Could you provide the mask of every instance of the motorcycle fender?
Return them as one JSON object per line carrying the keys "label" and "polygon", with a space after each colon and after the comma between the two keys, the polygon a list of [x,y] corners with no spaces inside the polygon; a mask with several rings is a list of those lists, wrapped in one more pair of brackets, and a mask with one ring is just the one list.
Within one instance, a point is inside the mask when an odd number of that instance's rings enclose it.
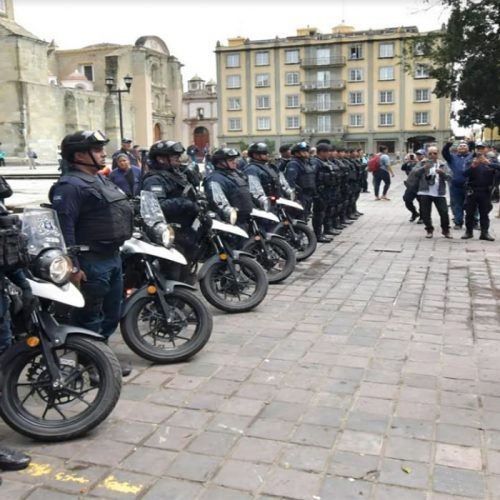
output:
{"label": "motorcycle fender", "polygon": [[218,262],[220,261],[220,259],[218,255],[212,255],[209,259],[204,262],[201,268],[198,273],[198,280],[200,281],[204,278],[208,271],[208,269]]}
{"label": "motorcycle fender", "polygon": [[269,241],[274,238],[278,238],[284,240],[286,240],[287,239],[283,236],[275,233],[266,233],[266,238],[265,236],[266,241]]}
{"label": "motorcycle fender", "polygon": [[[122,304],[121,319],[123,319],[127,315],[130,309],[137,301],[150,296],[147,290],[147,286],[144,286],[124,301],[123,306]],[[196,288],[186,283],[178,281],[172,280],[163,280],[164,293],[168,295],[172,293],[177,287],[181,287],[186,288],[192,290],[196,290]]]}

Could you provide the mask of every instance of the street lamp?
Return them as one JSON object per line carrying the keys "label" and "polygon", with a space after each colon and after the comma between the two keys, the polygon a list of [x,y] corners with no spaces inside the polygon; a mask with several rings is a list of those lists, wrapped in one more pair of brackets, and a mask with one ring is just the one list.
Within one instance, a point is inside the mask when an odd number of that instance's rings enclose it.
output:
{"label": "street lamp", "polygon": [[110,94],[114,93],[118,94],[119,111],[119,117],[121,140],[124,137],[123,126],[122,105],[121,96],[122,93],[130,93],[130,89],[133,81],[133,77],[127,74],[123,79],[127,89],[113,89],[114,83],[114,79],[111,75],[105,78],[105,84],[107,87]]}

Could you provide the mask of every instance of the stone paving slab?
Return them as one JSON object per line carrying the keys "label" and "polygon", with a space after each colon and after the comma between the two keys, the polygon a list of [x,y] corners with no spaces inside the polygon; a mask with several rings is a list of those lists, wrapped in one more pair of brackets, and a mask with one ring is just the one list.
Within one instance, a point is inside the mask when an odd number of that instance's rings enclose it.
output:
{"label": "stone paving slab", "polygon": [[[214,336],[192,361],[170,366],[153,366],[131,353],[116,334],[112,345],[121,359],[130,361],[135,369],[124,385],[122,397],[109,419],[85,438],[66,443],[33,443],[0,423],[0,440],[6,445],[31,452],[34,464],[26,471],[2,473],[1,499],[63,498],[228,499],[357,499],[440,500],[500,497],[500,243],[461,239],[458,231],[450,241],[438,235],[427,241],[421,225],[410,224],[401,200],[403,179],[399,174],[390,192],[391,202],[374,202],[371,194],[364,194],[358,207],[366,214],[328,244],[320,245],[313,258],[298,264],[296,272],[282,284],[271,286],[266,300],[254,312],[230,316],[214,309]],[[500,234],[500,221],[492,217],[492,232]]]}

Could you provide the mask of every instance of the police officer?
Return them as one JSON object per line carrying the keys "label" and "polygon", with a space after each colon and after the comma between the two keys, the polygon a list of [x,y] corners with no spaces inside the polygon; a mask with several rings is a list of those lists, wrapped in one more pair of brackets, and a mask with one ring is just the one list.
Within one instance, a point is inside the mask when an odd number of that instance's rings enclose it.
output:
{"label": "police officer", "polygon": [[[24,251],[17,216],[10,215],[2,201],[0,205],[0,355],[10,346],[12,339],[11,320],[9,312],[10,299],[6,289],[8,279],[23,290],[23,313],[30,314],[34,301],[29,284],[22,270],[25,263],[22,259]],[[30,457],[23,453],[0,446],[0,470],[18,470],[26,468],[31,461]]]}
{"label": "police officer", "polygon": [[[316,195],[314,199],[312,223],[318,242],[323,243],[328,243],[333,240],[325,234],[327,225],[326,220],[328,210],[332,202],[333,195],[334,177],[333,169],[328,160],[330,155],[331,145],[327,143],[322,142],[317,144],[316,148],[317,154],[311,161],[316,170]],[[322,230],[325,225],[325,232]]]}
{"label": "police officer", "polygon": [[214,171],[205,180],[204,185],[206,194],[211,207],[218,212],[224,220],[228,221],[232,208],[237,209],[237,219],[236,224],[243,228],[247,227],[250,214],[254,206],[252,195],[249,188],[248,180],[245,174],[237,169],[237,161],[239,154],[236,150],[228,148],[220,148],[213,153],[212,158],[212,163],[214,166]]}
{"label": "police officer", "polygon": [[316,193],[316,174],[315,169],[309,159],[309,153],[310,149],[307,142],[303,141],[292,146],[291,151],[292,157],[286,167],[285,177],[291,188],[295,190],[297,198],[304,208],[304,215],[306,222],[310,217],[314,197]]}
{"label": "police officer", "polygon": [[288,163],[291,158],[291,145],[289,144],[282,144],[279,149],[280,157],[277,162],[277,166],[280,172],[284,172],[286,171],[286,167]]}
{"label": "police officer", "polygon": [[[63,159],[67,161],[70,169],[52,187],[49,193],[49,198],[58,215],[63,235],[68,246],[81,246],[88,247],[88,251],[72,256],[73,266],[72,282],[79,287],[85,299],[85,307],[73,310],[73,320],[75,324],[99,333],[107,339],[115,330],[120,319],[121,300],[123,291],[122,266],[119,249],[123,242],[131,237],[133,228],[133,209],[124,192],[112,182],[97,173],[105,164],[106,156],[104,148],[109,141],[100,131],[79,131],[65,137],[61,144],[61,152]],[[130,372],[130,367],[121,367],[125,377]]]}
{"label": "police officer", "polygon": [[465,239],[473,238],[474,218],[476,210],[479,210],[480,224],[481,231],[479,239],[489,241],[494,241],[494,239],[489,233],[490,220],[489,219],[489,213],[492,209],[491,196],[492,188],[494,185],[496,172],[500,172],[500,165],[495,158],[488,158],[486,151],[486,146],[482,143],[476,143],[476,151],[471,161],[466,164],[466,168],[463,174],[467,181],[466,183],[465,216],[466,231],[462,238]]}

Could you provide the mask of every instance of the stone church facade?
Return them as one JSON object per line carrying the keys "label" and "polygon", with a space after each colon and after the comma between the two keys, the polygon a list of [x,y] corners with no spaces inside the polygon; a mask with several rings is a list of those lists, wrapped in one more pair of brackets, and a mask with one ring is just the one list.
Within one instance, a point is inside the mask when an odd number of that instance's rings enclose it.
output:
{"label": "stone church facade", "polygon": [[134,78],[129,94],[122,93],[123,129],[125,135],[144,147],[148,147],[156,140],[181,137],[183,131],[182,112],[183,89],[180,62],[170,54],[166,43],[157,36],[140,37],[134,45],[100,44],[74,50],[58,50],[53,44],[41,40],[14,21],[13,0],[0,0],[0,121],[0,141],[8,156],[24,156],[28,148],[35,150],[42,161],[54,161],[57,156],[57,148],[64,135],[80,129],[103,130],[111,140],[109,152],[119,147],[120,133],[118,95],[109,93],[105,84],[106,77],[113,76],[116,87],[124,89],[123,79],[127,74]]}

